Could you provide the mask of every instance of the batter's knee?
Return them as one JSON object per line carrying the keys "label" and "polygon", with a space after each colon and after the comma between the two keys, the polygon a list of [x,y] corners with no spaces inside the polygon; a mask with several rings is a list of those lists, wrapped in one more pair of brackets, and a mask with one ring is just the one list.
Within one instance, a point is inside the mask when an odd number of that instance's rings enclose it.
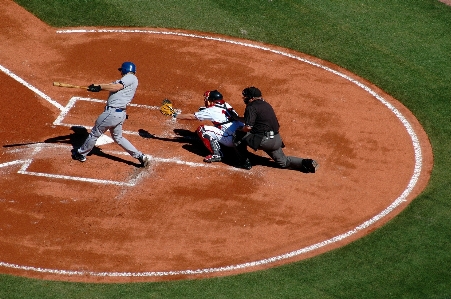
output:
{"label": "batter's knee", "polygon": [[92,137],[96,139],[100,137],[100,136],[104,133],[99,130],[95,128],[93,128],[89,134],[91,138]]}

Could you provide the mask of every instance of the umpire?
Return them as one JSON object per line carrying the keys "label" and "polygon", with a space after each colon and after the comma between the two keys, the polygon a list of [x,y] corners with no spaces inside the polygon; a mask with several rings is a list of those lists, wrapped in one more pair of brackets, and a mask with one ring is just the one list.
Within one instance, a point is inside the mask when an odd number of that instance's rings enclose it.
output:
{"label": "umpire", "polygon": [[293,169],[308,173],[315,173],[319,163],[311,159],[306,159],[290,156],[286,156],[283,151],[284,144],[279,133],[279,122],[271,105],[262,98],[261,92],[257,87],[252,86],[245,88],[242,92],[243,100],[246,105],[244,116],[239,118],[245,125],[240,129],[236,131],[234,138],[234,147],[238,157],[238,162],[236,167],[243,168],[249,170],[253,167],[249,160],[247,146],[251,147],[255,151],[259,149],[265,151],[281,168]]}

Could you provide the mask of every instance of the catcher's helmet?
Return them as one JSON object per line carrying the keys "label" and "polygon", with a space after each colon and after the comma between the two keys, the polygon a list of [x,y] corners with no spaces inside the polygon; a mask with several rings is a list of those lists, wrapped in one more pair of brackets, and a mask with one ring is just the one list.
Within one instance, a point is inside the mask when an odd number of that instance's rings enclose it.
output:
{"label": "catcher's helmet", "polygon": [[253,86],[245,88],[242,92],[242,94],[244,97],[249,99],[257,97],[257,98],[262,96],[261,91],[257,88]]}
{"label": "catcher's helmet", "polygon": [[130,72],[135,73],[136,73],[136,67],[134,63],[130,62],[124,62],[120,68],[118,68],[119,72],[120,70],[122,74],[126,74]]}
{"label": "catcher's helmet", "polygon": [[218,91],[216,90],[212,90],[214,91],[206,91],[204,94],[205,107],[210,107],[214,105],[214,103],[216,103],[223,104],[224,102],[222,94]]}
{"label": "catcher's helmet", "polygon": [[215,90],[212,90],[214,91],[210,91],[209,90],[207,99],[210,101],[215,102],[213,101],[218,101],[223,100],[223,96],[219,91]]}

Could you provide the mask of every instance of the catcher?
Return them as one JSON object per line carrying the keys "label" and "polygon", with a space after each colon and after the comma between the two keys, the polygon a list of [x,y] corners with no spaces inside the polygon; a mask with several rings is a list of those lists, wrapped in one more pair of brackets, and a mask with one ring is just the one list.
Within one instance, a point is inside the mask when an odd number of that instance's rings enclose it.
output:
{"label": "catcher", "polygon": [[204,102],[205,106],[199,108],[199,111],[191,114],[177,114],[174,110],[170,101],[165,99],[160,109],[160,112],[165,115],[170,115],[176,119],[187,120],[211,121],[214,126],[200,125],[196,130],[197,135],[199,136],[205,146],[211,153],[205,157],[203,161],[208,163],[219,162],[223,159],[223,154],[221,150],[221,145],[233,148],[233,135],[236,130],[244,125],[241,121],[234,120],[232,116],[239,116],[232,107],[232,106],[223,100],[223,95],[217,90],[213,90],[204,92]]}

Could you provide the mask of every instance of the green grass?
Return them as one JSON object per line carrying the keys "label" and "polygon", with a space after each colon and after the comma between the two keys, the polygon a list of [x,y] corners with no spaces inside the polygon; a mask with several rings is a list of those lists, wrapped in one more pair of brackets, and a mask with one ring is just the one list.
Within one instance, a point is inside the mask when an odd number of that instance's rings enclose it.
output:
{"label": "green grass", "polygon": [[278,45],[316,56],[341,66],[372,82],[399,100],[415,114],[429,135],[434,151],[434,169],[430,183],[426,190],[396,218],[374,233],[347,246],[312,259],[260,272],[222,278],[161,283],[117,284],[82,284],[41,281],[0,275],[0,298],[344,298],[451,298],[451,131],[451,8],[435,0],[290,0],[194,0],[190,1],[176,0],[127,0],[15,0],[46,22],[56,27],[73,26],[132,26],[178,28],[219,33]]}

